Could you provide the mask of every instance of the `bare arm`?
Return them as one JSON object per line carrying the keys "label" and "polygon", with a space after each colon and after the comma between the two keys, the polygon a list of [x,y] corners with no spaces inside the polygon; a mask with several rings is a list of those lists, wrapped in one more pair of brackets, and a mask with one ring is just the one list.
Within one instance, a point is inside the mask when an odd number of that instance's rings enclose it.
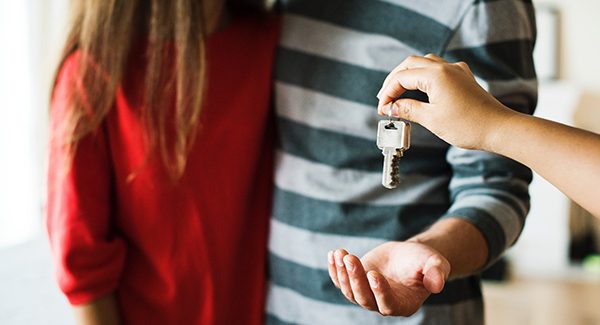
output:
{"label": "bare arm", "polygon": [[[600,183],[600,135],[546,120],[514,112],[497,101],[476,83],[467,65],[463,63],[451,64],[433,55],[423,57],[413,57],[404,62],[388,76],[379,96],[380,100],[379,105],[380,113],[386,114],[391,110],[392,115],[417,122],[430,130],[445,141],[462,148],[486,150],[506,156],[527,165],[595,216],[600,218],[600,203],[596,186]],[[409,89],[418,89],[428,94],[431,103],[423,103],[408,99],[393,100]]]}
{"label": "bare arm", "polygon": [[120,321],[118,309],[114,296],[112,294],[85,304],[74,307],[75,317],[78,324],[85,325],[117,325],[121,323]]}
{"label": "bare arm", "polygon": [[498,126],[482,145],[482,149],[498,153],[516,160],[530,167],[572,199],[595,216],[600,218],[600,196],[597,188],[600,183],[600,135],[540,118],[515,113],[508,118],[496,122]]}

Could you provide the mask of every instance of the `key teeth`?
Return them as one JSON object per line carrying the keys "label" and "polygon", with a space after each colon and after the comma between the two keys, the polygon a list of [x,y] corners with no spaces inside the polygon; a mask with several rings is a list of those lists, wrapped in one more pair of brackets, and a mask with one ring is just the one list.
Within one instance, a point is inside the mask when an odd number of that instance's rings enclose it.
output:
{"label": "key teeth", "polygon": [[[384,179],[383,186],[389,189],[393,189],[397,187],[401,183],[400,174],[400,160],[403,155],[403,151],[400,149],[396,149],[393,155],[391,155],[389,162],[389,166],[388,175],[384,175]],[[385,176],[390,176],[388,177]]]}

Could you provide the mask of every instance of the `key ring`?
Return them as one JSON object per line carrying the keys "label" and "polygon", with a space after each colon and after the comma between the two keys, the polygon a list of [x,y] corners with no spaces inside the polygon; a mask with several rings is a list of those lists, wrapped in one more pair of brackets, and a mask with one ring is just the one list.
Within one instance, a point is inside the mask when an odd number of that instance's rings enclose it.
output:
{"label": "key ring", "polygon": [[396,128],[393,122],[392,117],[392,108],[395,102],[395,100],[394,100],[390,102],[390,108],[387,115],[388,115],[389,121],[388,119],[388,123],[386,126],[387,129],[396,129]]}

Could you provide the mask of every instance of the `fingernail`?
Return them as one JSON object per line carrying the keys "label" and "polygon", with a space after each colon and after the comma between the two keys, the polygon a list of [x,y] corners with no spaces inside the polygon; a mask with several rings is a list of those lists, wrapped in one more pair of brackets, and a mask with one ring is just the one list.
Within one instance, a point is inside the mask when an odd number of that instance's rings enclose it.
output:
{"label": "fingernail", "polygon": [[335,259],[336,263],[339,267],[344,267],[344,264],[341,256],[339,255],[343,254],[339,251],[336,251],[334,255],[335,255]]}
{"label": "fingernail", "polygon": [[392,102],[390,103],[391,115],[396,116],[398,116],[398,105],[395,104],[395,102]]}
{"label": "fingernail", "polygon": [[378,288],[378,282],[374,275],[370,273],[368,273],[367,276],[369,283],[372,288]]}
{"label": "fingernail", "polygon": [[354,272],[355,268],[355,265],[351,262],[347,260],[345,261],[346,267],[349,271]]}
{"label": "fingernail", "polygon": [[387,105],[383,106],[382,110],[381,110],[384,115],[389,116],[390,114],[390,105]]}
{"label": "fingernail", "polygon": [[333,253],[332,251],[329,251],[327,255],[328,263],[332,265],[334,264],[334,260]]}
{"label": "fingernail", "polygon": [[376,96],[377,99],[380,99],[381,94],[383,90],[383,89],[384,88],[380,89]]}

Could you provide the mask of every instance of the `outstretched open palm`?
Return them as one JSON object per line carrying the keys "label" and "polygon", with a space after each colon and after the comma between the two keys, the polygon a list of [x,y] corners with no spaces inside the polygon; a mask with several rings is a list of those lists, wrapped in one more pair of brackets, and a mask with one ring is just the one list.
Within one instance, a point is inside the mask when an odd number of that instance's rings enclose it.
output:
{"label": "outstretched open palm", "polygon": [[383,315],[406,316],[411,315],[417,311],[430,294],[439,292],[443,289],[445,281],[450,273],[450,264],[439,252],[426,245],[414,242],[388,242],[377,247],[366,254],[360,259],[342,249],[329,253],[329,275],[334,283],[350,301],[356,303],[369,310],[377,311]]}

